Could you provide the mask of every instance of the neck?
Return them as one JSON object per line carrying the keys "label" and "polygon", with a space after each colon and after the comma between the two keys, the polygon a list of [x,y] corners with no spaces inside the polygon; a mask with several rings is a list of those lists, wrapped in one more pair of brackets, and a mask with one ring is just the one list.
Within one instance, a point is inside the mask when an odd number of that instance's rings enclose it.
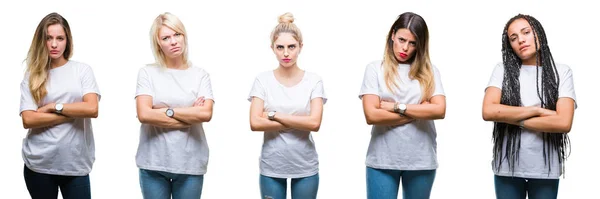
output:
{"label": "neck", "polygon": [[51,69],[52,69],[62,66],[67,63],[67,61],[64,57],[60,56],[62,57],[55,59],[51,59],[50,64]]}
{"label": "neck", "polygon": [[183,70],[188,68],[188,67],[187,63],[184,63],[182,58],[180,55],[179,57],[169,58],[166,59],[166,67],[172,69],[176,69]]}
{"label": "neck", "polygon": [[289,67],[284,67],[280,65],[275,71],[277,73],[282,77],[289,78],[293,77],[303,72],[304,71],[300,70],[296,63],[293,66]]}
{"label": "neck", "polygon": [[528,65],[535,66],[537,65],[536,61],[537,57],[537,55],[532,56],[531,58],[524,60],[522,60],[522,64],[524,65]]}

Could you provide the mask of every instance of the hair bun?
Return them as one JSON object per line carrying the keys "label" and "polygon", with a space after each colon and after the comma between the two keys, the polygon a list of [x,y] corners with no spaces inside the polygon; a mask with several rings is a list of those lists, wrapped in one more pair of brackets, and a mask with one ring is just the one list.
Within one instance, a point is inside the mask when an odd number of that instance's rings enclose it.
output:
{"label": "hair bun", "polygon": [[292,23],[294,22],[294,18],[292,14],[289,12],[288,12],[280,16],[279,17],[279,23]]}

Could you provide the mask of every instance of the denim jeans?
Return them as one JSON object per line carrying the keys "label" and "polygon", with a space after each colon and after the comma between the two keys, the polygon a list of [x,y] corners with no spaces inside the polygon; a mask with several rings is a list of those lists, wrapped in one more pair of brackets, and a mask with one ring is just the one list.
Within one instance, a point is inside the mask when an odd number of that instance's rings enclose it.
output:
{"label": "denim jeans", "polygon": [[203,175],[174,174],[167,172],[140,169],[139,173],[140,185],[144,199],[171,199],[171,195],[173,199],[187,199],[200,198],[203,184]]}
{"label": "denim jeans", "polygon": [[67,176],[38,173],[24,166],[24,176],[26,185],[32,199],[56,199],[58,196],[58,189],[60,189],[63,199],[90,199],[91,195],[89,175],[83,176]]}
{"label": "denim jeans", "polygon": [[494,179],[495,185],[496,199],[525,199],[527,194],[529,199],[556,199],[558,191],[559,179],[534,179],[515,177],[508,177],[495,175]]}
{"label": "denim jeans", "polygon": [[[291,178],[291,195],[292,199],[316,199],[318,188],[319,181],[319,177],[318,173],[312,176],[301,178]],[[276,178],[260,175],[260,183],[261,199],[286,199],[287,183],[287,178]]]}
{"label": "denim jeans", "polygon": [[435,176],[436,170],[398,170],[378,169],[367,167],[366,171],[367,187],[367,199],[397,199],[400,180],[402,180],[403,199],[429,199]]}

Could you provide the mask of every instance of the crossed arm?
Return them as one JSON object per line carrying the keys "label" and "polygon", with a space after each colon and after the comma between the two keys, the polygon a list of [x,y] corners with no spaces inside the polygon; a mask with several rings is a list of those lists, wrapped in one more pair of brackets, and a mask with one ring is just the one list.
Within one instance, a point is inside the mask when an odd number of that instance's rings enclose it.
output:
{"label": "crossed arm", "polygon": [[159,106],[152,106],[152,97],[148,95],[140,95],[136,97],[136,104],[138,119],[141,123],[164,128],[185,128],[189,127],[193,124],[205,122],[209,122],[212,117],[212,112],[214,101],[210,99],[206,100],[202,97],[198,98],[191,107],[173,108],[175,113],[172,118],[165,114],[167,107]]}
{"label": "crossed arm", "polygon": [[296,129],[300,130],[317,132],[320,128],[322,118],[323,106],[323,98],[315,98],[310,101],[310,114],[306,116],[289,115],[278,111],[275,115],[274,120],[269,120],[267,116],[267,112],[264,112],[264,100],[253,96],[250,111],[250,126],[252,131],[276,131],[288,129]]}
{"label": "crossed arm", "polygon": [[94,93],[88,93],[83,96],[82,102],[77,102],[73,103],[63,104],[63,109],[61,114],[56,114],[55,111],[56,111],[55,107],[56,103],[50,103],[43,106],[34,111],[32,110],[26,110],[21,113],[23,126],[25,129],[36,128],[40,128],[52,126],[72,121],[75,118],[96,118],[98,115],[98,94]]}
{"label": "crossed arm", "polygon": [[539,132],[558,133],[566,133],[570,132],[573,120],[575,103],[573,99],[565,97],[558,99],[556,106],[556,111],[549,110],[544,108],[532,106],[528,107],[512,106],[500,104],[501,94],[501,89],[494,87],[487,87],[483,103],[482,114],[484,121],[490,121],[499,122],[517,125],[522,122],[524,128]]}
{"label": "crossed arm", "polygon": [[363,109],[367,123],[367,124],[372,125],[390,125],[388,126],[403,125],[409,123],[417,119],[431,120],[436,119],[443,119],[445,116],[445,96],[441,95],[432,96],[429,101],[425,101],[420,104],[407,104],[407,111],[403,114],[394,113],[394,102],[381,101],[379,96],[371,94],[362,95]]}

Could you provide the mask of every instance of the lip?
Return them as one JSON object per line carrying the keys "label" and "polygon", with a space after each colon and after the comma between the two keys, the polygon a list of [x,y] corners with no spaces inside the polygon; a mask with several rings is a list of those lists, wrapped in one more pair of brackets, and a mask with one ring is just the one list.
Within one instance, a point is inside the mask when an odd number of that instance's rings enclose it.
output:
{"label": "lip", "polygon": [[176,48],[171,48],[170,51],[173,52],[180,51],[180,47],[174,47]]}
{"label": "lip", "polygon": [[407,58],[408,55],[405,53],[399,53],[399,56],[404,59]]}
{"label": "lip", "polygon": [[525,49],[530,47],[530,45],[524,45],[520,47],[519,50],[519,51],[523,51]]}
{"label": "lip", "polygon": [[56,50],[52,50],[51,49],[50,54],[59,54],[60,51]]}
{"label": "lip", "polygon": [[282,58],[283,62],[288,63],[292,60],[290,59],[283,59]]}

